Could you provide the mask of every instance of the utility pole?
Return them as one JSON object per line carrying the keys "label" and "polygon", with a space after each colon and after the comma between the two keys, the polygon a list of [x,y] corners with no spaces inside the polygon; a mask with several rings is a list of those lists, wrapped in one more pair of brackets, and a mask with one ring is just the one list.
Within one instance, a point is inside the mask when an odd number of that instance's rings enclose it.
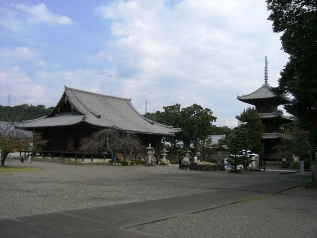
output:
{"label": "utility pole", "polygon": [[147,112],[147,98],[145,101],[145,115]]}
{"label": "utility pole", "polygon": [[10,108],[11,102],[11,98],[12,98],[10,94],[7,96],[7,106],[9,106]]}

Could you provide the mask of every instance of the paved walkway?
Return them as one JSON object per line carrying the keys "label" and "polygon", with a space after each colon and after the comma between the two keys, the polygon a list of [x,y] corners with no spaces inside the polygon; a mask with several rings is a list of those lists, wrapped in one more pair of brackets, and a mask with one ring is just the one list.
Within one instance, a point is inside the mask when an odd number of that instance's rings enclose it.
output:
{"label": "paved walkway", "polygon": [[17,166],[41,167],[42,171],[9,174],[2,178],[3,182],[0,186],[0,201],[2,218],[0,216],[0,237],[162,237],[317,237],[316,219],[317,215],[317,191],[302,187],[302,178],[295,174],[283,174],[279,171],[255,172],[250,172],[246,174],[231,174],[224,172],[206,172],[179,170],[176,166],[134,167],[128,167],[100,165],[72,165],[48,162],[40,162],[36,161],[31,164],[19,164],[16,160],[8,161],[8,165]]}

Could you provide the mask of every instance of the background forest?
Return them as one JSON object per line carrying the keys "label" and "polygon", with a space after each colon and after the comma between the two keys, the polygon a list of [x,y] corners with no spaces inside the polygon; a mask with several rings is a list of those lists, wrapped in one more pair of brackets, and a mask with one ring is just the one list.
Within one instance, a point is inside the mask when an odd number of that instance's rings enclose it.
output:
{"label": "background forest", "polygon": [[0,121],[15,122],[19,122],[23,120],[29,120],[46,116],[55,108],[53,107],[46,108],[44,105],[39,105],[35,106],[26,104],[21,104],[23,105],[18,105],[13,107],[7,106],[0,106],[1,110],[0,111]]}

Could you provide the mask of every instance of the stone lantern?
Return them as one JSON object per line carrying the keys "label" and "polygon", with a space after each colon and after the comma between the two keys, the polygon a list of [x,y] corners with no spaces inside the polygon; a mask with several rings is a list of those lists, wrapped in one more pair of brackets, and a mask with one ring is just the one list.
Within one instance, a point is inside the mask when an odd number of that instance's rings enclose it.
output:
{"label": "stone lantern", "polygon": [[150,144],[149,143],[149,147],[146,147],[147,153],[147,161],[146,166],[150,166],[154,165],[152,163],[152,157],[154,154],[154,148],[150,146],[152,145]]}
{"label": "stone lantern", "polygon": [[198,150],[197,148],[197,152],[196,155],[198,159],[199,161],[200,159],[201,153],[199,148]]}
{"label": "stone lantern", "polygon": [[168,163],[166,158],[167,154],[168,151],[165,149],[165,143],[163,149],[161,152],[162,157],[162,161],[163,165],[167,165],[170,163]]}
{"label": "stone lantern", "polygon": [[187,151],[185,153],[185,157],[189,162],[190,160],[190,151],[188,148]]}

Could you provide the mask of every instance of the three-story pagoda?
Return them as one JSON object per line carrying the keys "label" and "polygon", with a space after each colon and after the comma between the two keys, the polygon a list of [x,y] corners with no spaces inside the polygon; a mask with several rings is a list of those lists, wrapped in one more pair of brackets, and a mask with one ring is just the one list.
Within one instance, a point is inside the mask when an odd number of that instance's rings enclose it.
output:
{"label": "three-story pagoda", "polygon": [[[264,84],[260,88],[253,92],[247,95],[237,96],[237,99],[243,102],[253,105],[256,109],[262,122],[265,126],[265,131],[263,134],[262,141],[264,144],[264,149],[263,153],[261,157],[267,159],[272,158],[273,154],[273,147],[277,145],[278,141],[282,135],[282,133],[280,125],[289,122],[294,121],[294,119],[283,115],[282,111],[278,110],[278,106],[289,102],[289,99],[276,95],[271,89],[270,85],[268,83],[268,66],[267,57],[265,57],[265,77]],[[239,116],[236,117],[239,119]]]}

